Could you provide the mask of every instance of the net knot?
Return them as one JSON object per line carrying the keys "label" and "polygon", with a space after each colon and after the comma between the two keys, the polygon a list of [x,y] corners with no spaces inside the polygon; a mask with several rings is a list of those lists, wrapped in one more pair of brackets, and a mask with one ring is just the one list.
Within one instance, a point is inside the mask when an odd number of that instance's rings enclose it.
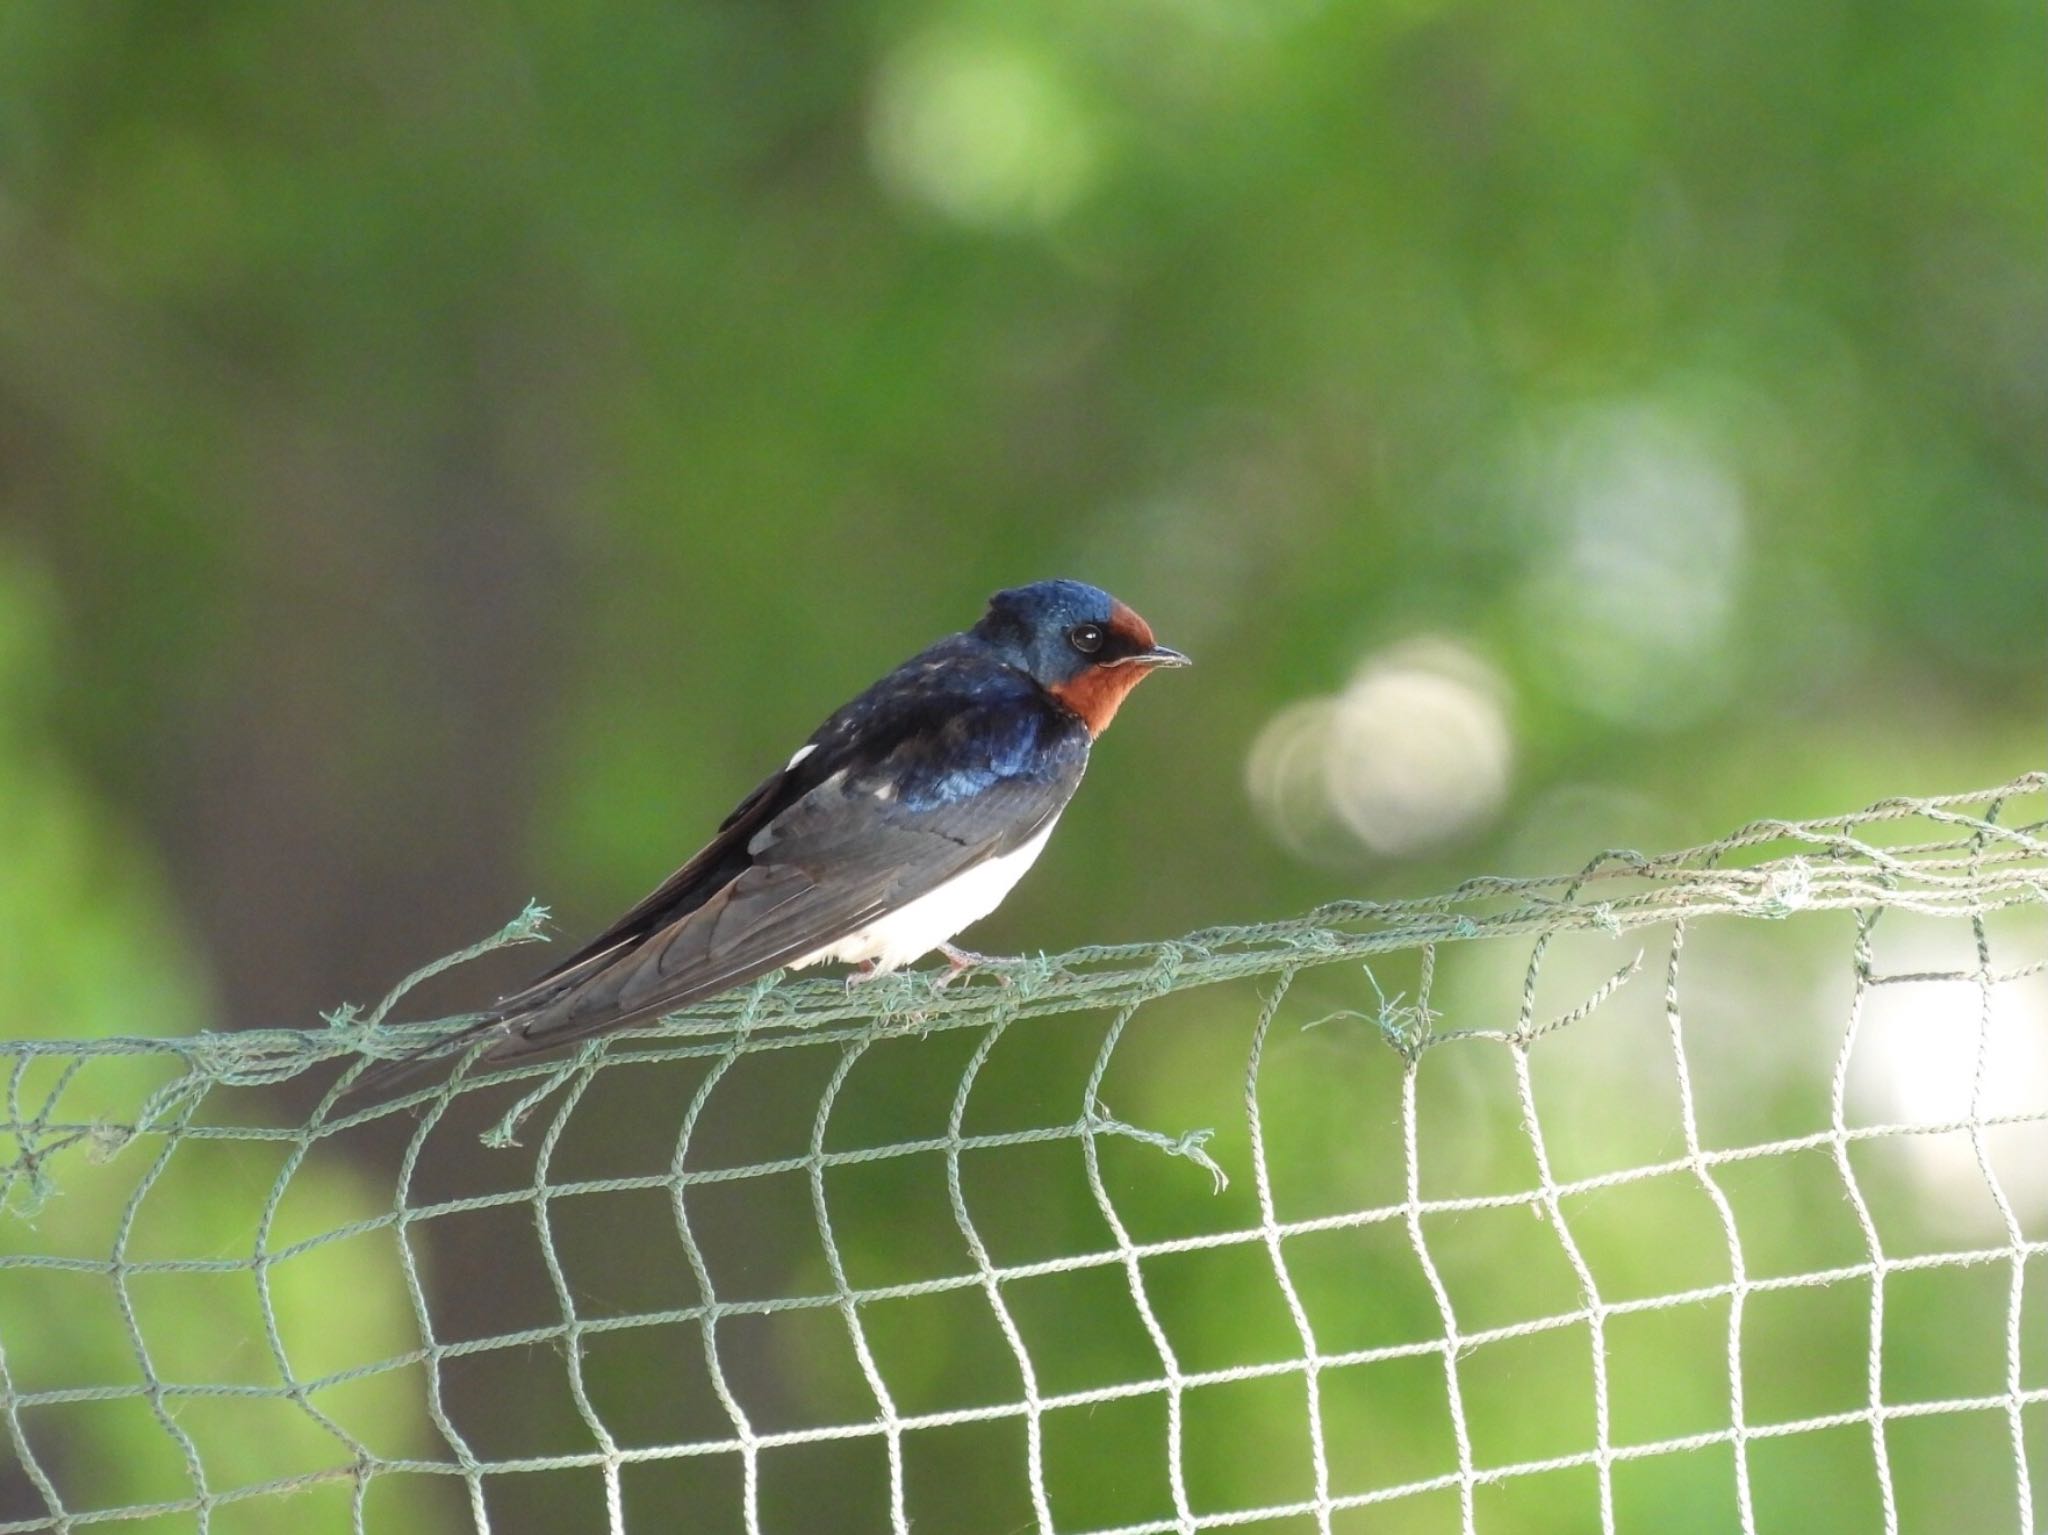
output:
{"label": "net knot", "polygon": [[1295,934],[1286,935],[1283,941],[1287,947],[1308,955],[1326,955],[1338,952],[1344,946],[1340,935],[1325,927],[1317,926]]}
{"label": "net knot", "polygon": [[1205,1149],[1215,1133],[1212,1128],[1195,1128],[1174,1136],[1130,1124],[1117,1118],[1099,1100],[1084,1120],[1084,1128],[1088,1134],[1112,1134],[1139,1141],[1155,1147],[1169,1155],[1190,1161],[1206,1170],[1211,1176],[1215,1193],[1219,1195],[1227,1189],[1229,1182],[1227,1174]]}
{"label": "net knot", "polygon": [[130,1144],[139,1132],[137,1128],[98,1119],[89,1127],[85,1140],[87,1162],[102,1164],[110,1161]]}
{"label": "net knot", "polygon": [[1746,903],[1758,915],[1773,918],[1785,918],[1809,906],[1813,897],[1813,872],[1805,858],[1794,856],[1764,870],[1756,889]]}

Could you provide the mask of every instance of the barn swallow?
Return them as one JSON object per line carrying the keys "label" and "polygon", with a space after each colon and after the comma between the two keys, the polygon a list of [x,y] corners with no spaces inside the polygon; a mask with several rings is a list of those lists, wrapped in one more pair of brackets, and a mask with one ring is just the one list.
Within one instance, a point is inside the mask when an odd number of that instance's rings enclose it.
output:
{"label": "barn swallow", "polygon": [[[580,949],[490,1009],[469,1029],[418,1053],[436,1056],[493,1034],[482,1060],[501,1063],[660,1017],[775,971],[839,960],[859,966],[857,977],[889,972],[937,948],[958,966],[973,961],[949,943],[964,928],[992,912],[1037,858],[1084,774],[1091,748],[1137,683],[1155,669],[1190,664],[1183,653],[1158,643],[1145,619],[1101,589],[1071,580],[1052,580],[998,592],[977,624],[929,646],[837,711],[725,818],[712,840],[650,894]],[[401,1060],[358,1080],[362,1087],[409,1064]]]}

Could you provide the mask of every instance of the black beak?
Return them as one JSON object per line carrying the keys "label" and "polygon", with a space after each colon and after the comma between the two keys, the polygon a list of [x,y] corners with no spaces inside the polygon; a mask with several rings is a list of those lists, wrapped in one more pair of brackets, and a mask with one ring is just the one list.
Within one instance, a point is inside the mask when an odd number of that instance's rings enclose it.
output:
{"label": "black beak", "polygon": [[1187,655],[1173,648],[1161,645],[1155,645],[1149,649],[1135,654],[1129,658],[1131,662],[1150,668],[1175,668],[1189,666],[1193,664]]}

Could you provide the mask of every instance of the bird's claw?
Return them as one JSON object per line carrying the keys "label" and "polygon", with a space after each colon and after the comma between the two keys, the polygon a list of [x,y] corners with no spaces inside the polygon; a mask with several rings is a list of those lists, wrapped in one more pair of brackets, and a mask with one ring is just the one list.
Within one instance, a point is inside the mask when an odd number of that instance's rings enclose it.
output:
{"label": "bird's claw", "polygon": [[[1010,963],[1007,959],[963,949],[948,943],[938,945],[939,952],[945,957],[948,967],[945,973],[933,981],[934,990],[944,990],[969,971],[983,967]],[[1001,985],[1007,987],[1014,984],[1010,976],[999,971],[996,977]]]}

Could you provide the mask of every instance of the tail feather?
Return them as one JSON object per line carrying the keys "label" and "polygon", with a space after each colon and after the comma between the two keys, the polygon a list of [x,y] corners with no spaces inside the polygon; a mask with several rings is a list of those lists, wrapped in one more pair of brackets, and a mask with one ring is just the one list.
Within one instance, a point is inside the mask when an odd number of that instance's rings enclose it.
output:
{"label": "tail feather", "polygon": [[541,1012],[579,985],[592,966],[587,960],[554,977],[545,979],[504,997],[466,1027],[427,1042],[398,1057],[371,1065],[343,1092],[344,1099],[367,1093],[383,1094],[398,1084],[420,1075],[447,1058],[464,1052],[483,1036],[495,1032],[503,1036],[485,1058],[492,1061],[528,1053],[535,1047],[518,1048],[517,1025]]}
{"label": "tail feather", "polygon": [[361,1073],[344,1091],[344,1099],[367,1094],[382,1096],[398,1085],[425,1073],[451,1056],[461,1053],[481,1036],[505,1028],[504,1018],[495,1012],[456,1032],[428,1042],[400,1056],[373,1064]]}

